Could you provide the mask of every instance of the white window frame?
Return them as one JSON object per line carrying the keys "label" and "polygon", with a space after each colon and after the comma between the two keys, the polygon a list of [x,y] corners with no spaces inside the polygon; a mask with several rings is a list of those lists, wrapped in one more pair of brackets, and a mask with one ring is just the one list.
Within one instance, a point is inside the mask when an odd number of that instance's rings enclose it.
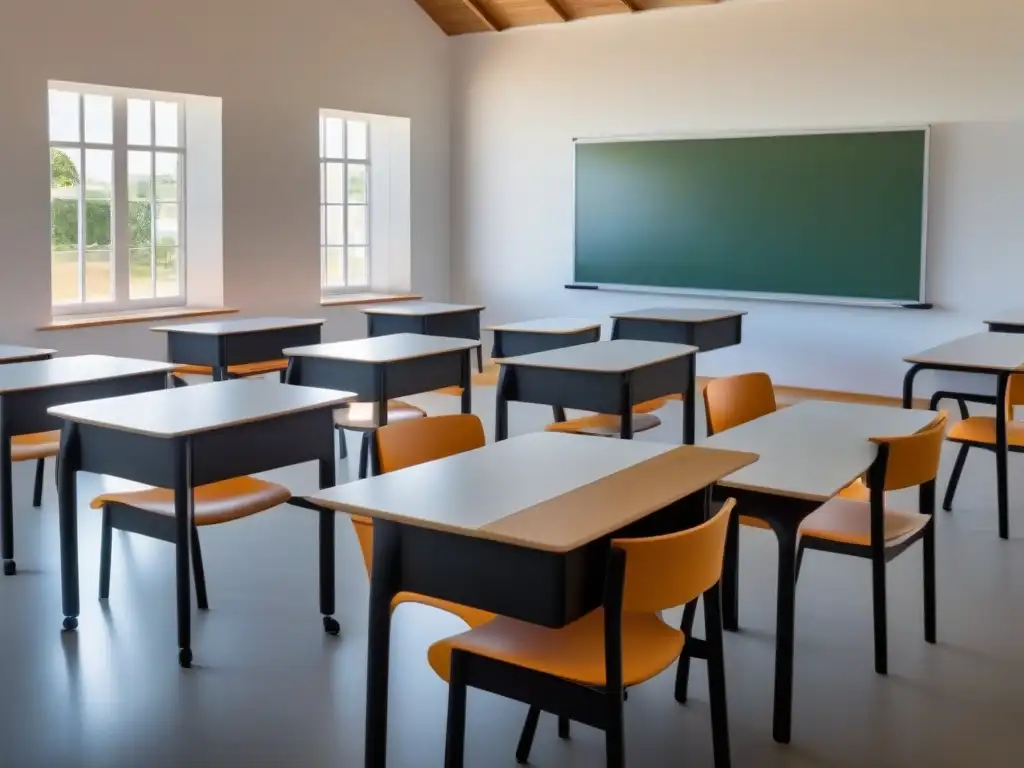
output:
{"label": "white window frame", "polygon": [[[320,212],[321,216],[320,235],[321,295],[325,297],[367,292],[374,283],[373,234],[372,218],[374,205],[373,200],[372,166],[373,150],[373,116],[321,108],[319,116],[319,130]],[[323,122],[328,118],[340,119],[343,125],[342,144],[344,151],[344,158],[330,158],[326,156],[326,133]],[[366,125],[366,159],[351,159],[348,155],[348,131],[350,122],[360,122]],[[327,180],[327,169],[328,165],[341,165],[343,169],[344,189],[344,203],[328,203],[326,194]],[[366,230],[366,244],[349,244],[349,212],[352,205],[365,208]],[[362,166],[364,170],[365,186],[364,191],[365,203],[351,204],[348,199],[348,169],[350,165]],[[364,248],[366,255],[366,279],[364,283],[354,284],[349,281],[348,255],[350,248]],[[327,280],[327,248],[340,248],[343,254],[342,271],[345,277],[345,285],[328,285]],[[340,245],[327,242],[327,209],[340,207],[343,211],[343,228],[345,243]]]}
{"label": "white window frame", "polygon": [[[49,140],[50,149],[81,151],[79,194],[78,280],[79,284],[79,301],[55,304],[51,299],[53,316],[129,312],[183,306],[187,304],[187,192],[186,101],[178,94],[132,89],[125,89],[86,84],[51,81],[47,90],[69,91],[79,95],[79,142]],[[113,160],[113,191],[110,253],[112,261],[113,301],[85,301],[85,225],[86,153],[88,149],[112,151]],[[144,151],[150,153],[151,257],[151,278],[154,297],[130,299],[130,257],[131,245],[129,231],[128,155],[129,151]],[[178,295],[156,297],[156,238],[157,213],[155,161],[157,152],[178,154],[178,220],[179,224],[178,259]],[[87,142],[85,138],[84,95],[98,95],[111,97],[113,101],[113,131],[111,144]],[[130,98],[150,101],[151,144],[147,145],[127,144],[127,103]],[[178,147],[156,145],[155,106],[157,101],[177,103],[178,107]],[[49,245],[52,275],[52,241]]]}

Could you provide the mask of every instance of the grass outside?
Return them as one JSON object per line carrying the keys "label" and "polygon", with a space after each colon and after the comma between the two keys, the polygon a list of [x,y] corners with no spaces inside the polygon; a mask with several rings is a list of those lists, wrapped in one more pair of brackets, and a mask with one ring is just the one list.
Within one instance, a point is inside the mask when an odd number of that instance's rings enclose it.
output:
{"label": "grass outside", "polygon": [[[52,299],[54,304],[75,304],[79,302],[78,268],[77,253],[53,253],[51,265]],[[111,264],[108,253],[87,255],[85,266],[85,301],[90,302],[110,302],[114,300],[111,273]],[[130,298],[135,299],[153,298],[150,266],[131,263],[130,268]],[[173,297],[179,294],[177,269],[170,267],[157,266],[156,297]]]}

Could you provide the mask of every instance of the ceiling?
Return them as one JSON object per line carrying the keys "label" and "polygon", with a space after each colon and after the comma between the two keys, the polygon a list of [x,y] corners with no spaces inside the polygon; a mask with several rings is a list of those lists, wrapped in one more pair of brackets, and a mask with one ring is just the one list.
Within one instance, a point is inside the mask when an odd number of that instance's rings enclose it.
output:
{"label": "ceiling", "polygon": [[456,35],[479,32],[498,32],[508,28],[549,23],[565,23],[578,19],[602,15],[632,13],[662,7],[714,4],[721,0],[415,0],[448,35]]}

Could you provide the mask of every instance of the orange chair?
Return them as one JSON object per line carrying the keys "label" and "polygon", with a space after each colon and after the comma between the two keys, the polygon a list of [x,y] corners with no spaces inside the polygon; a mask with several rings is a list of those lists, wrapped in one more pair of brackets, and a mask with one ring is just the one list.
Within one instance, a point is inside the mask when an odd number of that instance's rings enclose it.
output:
{"label": "orange chair", "polygon": [[665,623],[659,612],[703,598],[707,639],[700,644],[708,660],[715,767],[722,768],[730,764],[719,586],[728,524],[735,502],[730,499],[712,519],[693,529],[651,538],[612,540],[602,606],[562,629],[551,629],[504,617],[434,644],[427,653],[432,668],[450,684],[445,766],[462,766],[467,687],[478,687],[532,704],[516,756],[526,763],[540,711],[547,711],[605,730],[607,766],[626,766],[623,717],[623,701],[626,688],[643,683],[670,667],[680,656],[688,640],[683,631]]}
{"label": "orange chair", "polygon": [[[357,431],[362,435],[359,461],[358,478],[362,479],[368,476],[370,469],[369,461],[374,432],[378,431],[378,422],[374,415],[374,403],[350,403],[334,411],[334,421],[336,429],[339,430],[339,459],[347,458],[347,449],[345,437],[345,430]],[[397,400],[392,400],[387,402],[387,420],[389,424],[424,418],[428,415],[424,410],[416,406]]]}
{"label": "orange chair", "polygon": [[[951,511],[956,490],[962,474],[969,450],[974,447],[992,451],[996,451],[996,419],[992,416],[970,416],[965,401],[961,400],[959,404],[963,419],[951,427],[946,439],[960,445],[959,449],[943,502],[943,510]],[[1024,374],[1009,376],[1005,405],[1007,426],[1007,446],[1009,451],[1015,453],[1024,453],[1024,422],[1014,420],[1015,408],[1024,405]]]}
{"label": "orange chair", "polygon": [[[197,487],[193,491],[194,518],[191,533],[192,564],[198,608],[208,610],[208,603],[198,527],[228,522],[258,513],[287,502],[292,495],[284,486],[245,476]],[[173,491],[159,488],[104,494],[92,499],[91,508],[102,509],[99,598],[106,599],[109,595],[112,529],[118,529],[173,543],[177,541]]]}
{"label": "orange chair", "polygon": [[[872,564],[874,619],[875,669],[880,674],[887,674],[886,564],[919,540],[924,541],[924,610],[925,638],[928,643],[936,643],[936,619],[934,521],[936,480],[947,419],[946,412],[941,412],[927,428],[913,435],[890,438],[872,438],[879,448],[878,458],[864,480],[870,498],[868,502],[842,496],[831,499],[806,518],[800,528],[797,569],[799,575],[805,550],[813,549],[871,559]],[[886,509],[884,493],[919,486],[919,509],[916,513]]]}
{"label": "orange chair", "polygon": [[[556,421],[546,426],[545,431],[607,437],[618,437],[621,433],[621,420],[619,416],[607,414],[595,414],[565,421]],[[669,398],[665,397],[642,402],[633,407],[632,426],[634,434],[659,427],[662,422],[653,412],[665,406]]]}
{"label": "orange chair", "polygon": [[[266,375],[272,373],[278,373],[281,381],[283,382],[288,363],[288,359],[277,359],[265,361],[228,366],[227,375],[229,379],[242,378]],[[184,381],[177,377],[186,375],[213,377],[213,370],[211,366],[189,365],[180,365],[172,371],[173,383],[177,386],[183,385]]]}
{"label": "orange chair", "polygon": [[59,451],[60,430],[14,436],[11,440],[11,462],[36,461],[32,507],[40,507],[42,502],[43,484],[46,458],[56,457]]}
{"label": "orange chair", "polygon": [[[483,447],[487,441],[480,418],[470,414],[458,414],[431,417],[389,424],[377,430],[377,463],[381,473],[394,471]],[[456,615],[472,627],[480,626],[493,618],[493,614],[463,605],[411,592],[401,592],[392,600],[392,611],[403,603],[417,603],[441,609]],[[373,519],[355,515],[350,515],[358,540],[368,575],[372,568],[373,536]]]}

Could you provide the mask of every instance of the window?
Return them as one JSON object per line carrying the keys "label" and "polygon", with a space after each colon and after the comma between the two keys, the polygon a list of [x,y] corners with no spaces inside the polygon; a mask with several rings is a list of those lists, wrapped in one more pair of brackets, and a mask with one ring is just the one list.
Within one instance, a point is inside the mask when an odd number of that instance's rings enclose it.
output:
{"label": "window", "polygon": [[185,303],[185,106],[181,97],[87,86],[50,85],[49,98],[52,300],[55,313],[170,306]]}
{"label": "window", "polygon": [[320,117],[320,193],[321,223],[320,244],[322,289],[326,293],[365,290],[371,285],[371,203],[369,186],[371,174],[370,159],[370,122],[324,111]]}

